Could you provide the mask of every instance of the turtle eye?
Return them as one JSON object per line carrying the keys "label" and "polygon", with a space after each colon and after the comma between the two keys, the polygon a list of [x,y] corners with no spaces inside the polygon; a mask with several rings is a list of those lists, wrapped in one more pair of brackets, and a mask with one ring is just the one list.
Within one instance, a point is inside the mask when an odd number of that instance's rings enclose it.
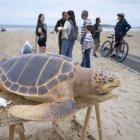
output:
{"label": "turtle eye", "polygon": [[113,82],[113,78],[111,78],[107,81],[112,82]]}

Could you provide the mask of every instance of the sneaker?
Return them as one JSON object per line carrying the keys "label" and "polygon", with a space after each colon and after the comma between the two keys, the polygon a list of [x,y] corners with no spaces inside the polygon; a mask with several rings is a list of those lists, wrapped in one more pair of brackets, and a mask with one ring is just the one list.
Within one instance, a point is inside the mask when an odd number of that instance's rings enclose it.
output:
{"label": "sneaker", "polygon": [[112,54],[111,56],[112,58],[117,56],[115,55],[117,54]]}
{"label": "sneaker", "polygon": [[117,58],[120,59],[123,57],[120,55],[118,55]]}
{"label": "sneaker", "polygon": [[93,53],[93,56],[97,57],[97,54],[95,53]]}

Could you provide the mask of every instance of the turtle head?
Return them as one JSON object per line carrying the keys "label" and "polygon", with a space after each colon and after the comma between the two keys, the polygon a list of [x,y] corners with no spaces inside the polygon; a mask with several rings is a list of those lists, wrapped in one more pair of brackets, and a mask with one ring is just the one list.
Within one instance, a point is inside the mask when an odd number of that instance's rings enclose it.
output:
{"label": "turtle head", "polygon": [[93,74],[92,81],[93,81],[92,84],[94,92],[94,93],[99,94],[106,94],[111,92],[114,88],[119,86],[120,84],[120,82],[117,76],[116,76],[112,73],[106,72],[102,70],[96,69],[93,70]]}

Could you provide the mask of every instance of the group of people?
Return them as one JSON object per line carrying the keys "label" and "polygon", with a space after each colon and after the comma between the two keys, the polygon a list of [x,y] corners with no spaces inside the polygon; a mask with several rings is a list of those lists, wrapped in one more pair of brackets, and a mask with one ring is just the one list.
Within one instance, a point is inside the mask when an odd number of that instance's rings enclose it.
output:
{"label": "group of people", "polygon": [[[88,17],[88,11],[84,10],[83,10],[81,14],[81,18],[84,20],[83,24],[81,28],[81,33],[80,42],[83,56],[81,66],[89,68],[90,66],[90,57],[91,49],[94,42],[93,55],[93,56],[97,57],[97,56],[96,52],[100,45],[100,34],[102,31],[101,25],[101,21],[100,17],[97,17],[95,21],[95,22],[94,26],[91,21]],[[62,12],[62,18],[56,22],[55,29],[54,29],[56,33],[59,32],[58,39],[59,50],[59,54],[61,54],[72,58],[72,52],[75,41],[76,40],[71,40],[69,39],[69,35],[71,31],[73,26],[77,26],[75,18],[75,14],[74,11],[70,10],[67,12]],[[36,29],[36,35],[38,38],[39,52],[41,53],[45,53],[46,49],[47,33],[47,25],[43,22],[45,21],[45,17],[44,14],[39,14]],[[116,47],[118,46],[120,41],[128,31],[131,27],[127,22],[123,13],[121,13],[117,14],[118,17],[118,21],[114,29],[115,29],[115,35]]]}

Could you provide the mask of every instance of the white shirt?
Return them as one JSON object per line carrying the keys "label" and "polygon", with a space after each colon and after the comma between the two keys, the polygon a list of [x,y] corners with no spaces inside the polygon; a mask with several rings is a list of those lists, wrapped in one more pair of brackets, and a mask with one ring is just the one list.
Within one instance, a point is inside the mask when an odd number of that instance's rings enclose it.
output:
{"label": "white shirt", "polygon": [[66,21],[65,22],[63,29],[65,29],[64,36],[64,38],[68,39],[68,34],[70,34],[71,28],[71,24],[68,20]]}

